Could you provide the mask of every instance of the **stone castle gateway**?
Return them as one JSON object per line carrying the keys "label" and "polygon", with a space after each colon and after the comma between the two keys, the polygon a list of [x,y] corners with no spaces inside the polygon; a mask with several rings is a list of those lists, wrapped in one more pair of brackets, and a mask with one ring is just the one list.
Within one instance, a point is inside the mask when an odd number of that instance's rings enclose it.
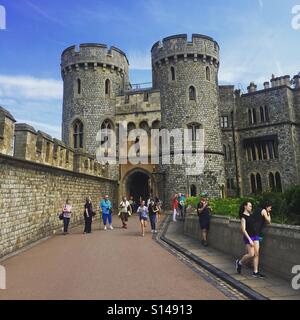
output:
{"label": "stone castle gateway", "polygon": [[[64,83],[63,119],[62,129],[64,142],[78,151],[94,154],[97,147],[96,135],[99,130],[107,128],[118,131],[119,121],[127,121],[129,131],[138,127],[149,131],[153,128],[165,128],[171,130],[177,128],[203,128],[205,133],[205,163],[204,174],[199,176],[185,176],[185,165],[120,165],[110,166],[110,176],[119,181],[119,195],[147,196],[151,193],[157,194],[168,202],[172,195],[179,191],[194,195],[204,189],[213,197],[255,193],[267,190],[284,190],[290,186],[300,182],[300,76],[272,77],[271,82],[264,83],[264,89],[257,91],[257,87],[253,82],[248,86],[248,93],[243,94],[232,86],[223,86],[218,84],[219,58],[219,44],[211,38],[197,33],[192,35],[192,41],[188,41],[186,34],[167,37],[154,44],[151,50],[152,58],[152,87],[132,86],[129,80],[129,63],[125,53],[114,47],[109,48],[101,44],[81,44],[78,50],[75,46],[67,48],[62,54],[61,70]],[[176,142],[174,145],[173,156],[176,151]]]}

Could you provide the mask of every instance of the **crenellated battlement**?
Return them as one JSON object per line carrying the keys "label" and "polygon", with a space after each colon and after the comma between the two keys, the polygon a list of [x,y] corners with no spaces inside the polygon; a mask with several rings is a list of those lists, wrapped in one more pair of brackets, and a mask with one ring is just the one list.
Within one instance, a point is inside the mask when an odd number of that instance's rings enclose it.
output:
{"label": "crenellated battlement", "polygon": [[73,71],[77,71],[81,69],[85,70],[92,69],[96,70],[98,68],[111,68],[112,71],[115,70],[126,75],[128,72],[129,63],[125,53],[121,50],[117,48],[112,46],[109,48],[106,44],[87,43],[85,44],[80,44],[78,51],[75,45],[69,47],[63,51],[61,58],[61,68],[63,74]]}
{"label": "crenellated battlement", "polygon": [[16,158],[53,167],[100,177],[108,177],[108,167],[101,164],[96,161],[95,157],[87,153],[82,150],[76,151],[72,148],[68,147],[65,143],[60,140],[53,138],[48,134],[41,131],[37,131],[31,126],[25,123],[19,123],[15,124],[15,120],[11,114],[6,110],[0,106],[0,154],[8,155]]}
{"label": "crenellated battlement", "polygon": [[208,61],[212,64],[219,65],[219,46],[217,42],[212,38],[204,35],[198,34],[192,34],[192,41],[188,41],[188,37],[187,34],[181,34],[170,36],[165,38],[161,41],[156,42],[151,49],[152,57],[153,64],[158,63],[158,64],[166,62],[167,64],[169,60],[173,60],[176,63],[178,59],[182,58],[185,60],[191,57],[195,61],[200,60],[204,62]]}

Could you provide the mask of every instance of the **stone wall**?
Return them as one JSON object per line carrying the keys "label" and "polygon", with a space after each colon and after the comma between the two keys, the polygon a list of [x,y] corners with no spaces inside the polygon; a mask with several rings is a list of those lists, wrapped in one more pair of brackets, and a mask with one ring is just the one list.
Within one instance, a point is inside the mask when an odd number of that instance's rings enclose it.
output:
{"label": "stone wall", "polygon": [[[275,274],[287,280],[290,280],[295,276],[291,274],[292,267],[295,265],[299,265],[300,257],[300,227],[296,226],[292,226],[272,224],[271,226],[267,226],[264,231],[264,239],[261,247],[260,264],[265,271]],[[234,270],[234,261],[245,253],[245,246],[243,243],[240,226],[240,222],[237,220],[219,216],[213,216],[211,223],[211,228],[209,236],[209,243],[211,247],[221,251],[226,254],[232,256],[233,266]],[[198,218],[195,214],[190,214],[186,219],[184,227],[184,234],[200,240],[201,235]]]}
{"label": "stone wall", "polygon": [[54,230],[61,230],[62,222],[57,217],[68,196],[73,206],[73,213],[71,221],[71,226],[75,226],[83,221],[83,208],[86,196],[90,195],[95,209],[98,208],[99,200],[104,194],[108,194],[116,207],[117,195],[117,182],[109,179],[94,176],[86,174],[78,173],[33,162],[19,159],[4,155],[0,155],[0,257],[1,257],[45,237],[52,235]]}

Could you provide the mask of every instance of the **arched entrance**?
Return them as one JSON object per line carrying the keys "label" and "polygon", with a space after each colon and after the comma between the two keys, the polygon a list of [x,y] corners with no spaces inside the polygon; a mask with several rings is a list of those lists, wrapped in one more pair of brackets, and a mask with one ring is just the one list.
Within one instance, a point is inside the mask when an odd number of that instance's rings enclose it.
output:
{"label": "arched entrance", "polygon": [[128,197],[133,196],[134,200],[137,201],[142,197],[143,200],[147,200],[152,192],[151,187],[151,178],[149,174],[142,170],[136,170],[129,174],[125,180],[125,187],[126,193]]}

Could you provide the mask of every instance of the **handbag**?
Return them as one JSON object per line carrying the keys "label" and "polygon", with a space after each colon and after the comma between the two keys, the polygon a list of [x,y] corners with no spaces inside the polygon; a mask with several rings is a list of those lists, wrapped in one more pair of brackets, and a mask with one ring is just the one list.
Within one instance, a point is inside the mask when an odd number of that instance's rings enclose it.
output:
{"label": "handbag", "polygon": [[63,212],[59,214],[59,219],[62,220],[64,219],[64,213]]}

